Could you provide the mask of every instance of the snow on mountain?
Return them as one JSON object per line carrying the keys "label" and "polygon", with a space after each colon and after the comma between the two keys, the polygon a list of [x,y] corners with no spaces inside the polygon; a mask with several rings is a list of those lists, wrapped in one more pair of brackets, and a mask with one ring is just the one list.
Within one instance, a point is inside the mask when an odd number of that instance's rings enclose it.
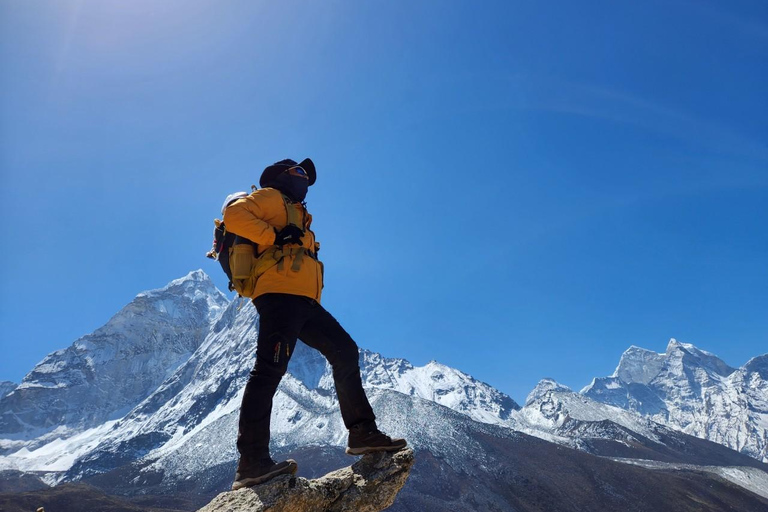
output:
{"label": "snow on mountain", "polygon": [[[483,459],[484,455],[477,442],[468,436],[468,431],[486,426],[498,435],[500,431],[504,437],[514,438],[517,434],[510,430],[475,422],[465,415],[434,403],[387,389],[368,389],[371,405],[377,413],[380,427],[394,435],[406,437],[413,448],[427,450],[435,456],[449,458],[454,461],[463,461],[464,465],[453,469],[469,471],[466,461],[476,462]],[[287,375],[275,398],[272,437],[272,453],[284,453],[290,449],[325,446],[344,447],[348,436],[335,401],[317,400],[319,393],[308,389],[291,375]],[[233,466],[237,458],[235,443],[237,431],[238,411],[234,409],[217,416],[210,422],[205,422],[188,434],[188,438],[171,449],[163,448],[149,454],[146,459],[152,462],[141,469],[140,478],[150,481],[154,475],[162,474],[166,485],[172,488],[190,478],[206,480],[202,476],[227,464]],[[445,437],[449,431],[452,440],[461,439],[459,443],[446,443]],[[231,475],[227,472],[223,478],[228,479]]]}
{"label": "snow on mountain", "polygon": [[[424,366],[415,367],[408,361],[398,358],[387,358],[377,353],[361,349],[360,367],[364,386],[368,388],[391,389],[407,395],[429,400],[445,406],[485,423],[505,424],[510,417],[511,412],[521,408],[509,396],[461,371],[449,367],[432,360]],[[333,390],[333,380],[330,366],[319,353],[304,355],[300,360],[307,361],[298,368],[292,366],[290,371],[310,389],[316,389],[330,395]]]}
{"label": "snow on mountain", "polygon": [[595,401],[584,395],[575,392],[551,379],[544,379],[530,394],[525,406],[515,413],[516,430],[553,442],[605,457],[648,460],[670,463],[694,465],[757,467],[764,471],[766,467],[756,460],[716,443],[691,436],[642,416],[638,413]]}
{"label": "snow on mountain", "polygon": [[768,461],[768,364],[768,357],[762,356],[753,359],[742,368],[734,369],[712,354],[672,338],[664,354],[659,354],[632,346],[622,357],[618,367],[612,376],[594,379],[592,383],[580,392],[585,396],[603,403],[638,413],[652,420],[697,437],[719,443],[763,461]]}
{"label": "snow on mountain", "polygon": [[32,443],[23,443],[30,451],[48,442],[61,439],[121,417],[144,399],[198,348],[210,331],[212,322],[229,302],[203,271],[198,270],[159,289],[141,293],[98,330],[77,340],[68,348],[51,353],[25,376],[20,385],[0,400],[0,434],[4,439],[0,444],[0,453],[10,453],[26,440],[37,439]]}
{"label": "snow on mountain", "polygon": [[232,301],[213,325],[208,335],[194,353],[140,403],[117,422],[92,451],[78,460],[70,470],[70,478],[78,478],[118,467],[129,461],[138,459],[155,450],[169,452],[182,444],[199,429],[221,416],[238,410],[245,382],[254,360],[258,325],[255,309],[251,306],[240,308],[239,301]]}
{"label": "snow on mountain", "polygon": [[[183,482],[234,461],[237,420],[245,382],[254,363],[259,317],[251,304],[227,301],[202,271],[195,271],[163,288],[142,293],[99,330],[76,341],[70,348],[52,353],[30,373],[18,387],[0,401],[0,463],[0,469],[49,472],[47,481],[75,480],[137,463],[136,485],[150,481]],[[588,440],[601,439],[638,446],[648,442],[664,445],[672,438],[659,424],[685,414],[704,423],[707,415],[729,404],[732,421],[765,429],[767,357],[756,358],[737,371],[710,354],[674,341],[663,355],[631,346],[610,378],[597,379],[579,394],[549,378],[541,381],[528,397],[522,410],[510,397],[460,371],[432,361],[419,368],[404,360],[360,350],[361,373],[382,427],[394,435],[407,435],[411,443],[437,454],[445,452],[439,432],[415,431],[407,414],[418,413],[475,421],[510,428],[588,451],[595,448]],[[299,343],[273,403],[272,447],[276,451],[315,446],[342,447],[346,441],[346,431],[340,417],[330,364],[317,352]],[[739,391],[730,402],[715,392],[721,388]],[[744,445],[757,443],[746,429],[740,433]],[[708,397],[709,410],[700,404],[701,396]],[[474,457],[470,448],[460,458],[470,460]]]}
{"label": "snow on mountain", "polygon": [[[146,471],[160,470],[169,475],[180,472],[177,476],[189,475],[189,464],[221,464],[235,459],[234,442],[242,392],[254,359],[259,318],[252,307],[241,309],[233,302],[219,320],[211,334],[185,364],[142,403],[112,427],[95,449],[74,464],[66,478],[74,479],[117,467],[124,463],[126,452],[132,457],[155,461]],[[299,342],[292,357],[287,374],[281,383],[273,404],[272,447],[277,450],[291,446],[321,445],[344,446],[347,432],[339,414],[330,365],[319,353]],[[415,367],[405,360],[385,358],[378,354],[363,350],[359,359],[365,387],[373,394],[378,390],[391,390],[443,404],[472,418],[490,419],[489,423],[503,423],[511,411],[519,407],[507,396],[463,373],[432,361],[423,367]],[[389,416],[379,408],[376,412],[382,420]],[[210,432],[220,432],[217,440]]]}
{"label": "snow on mountain", "polygon": [[559,383],[553,379],[549,378],[545,378],[540,380],[536,387],[530,392],[526,399],[526,407],[534,403],[534,402],[543,401],[551,397],[552,392],[560,392],[569,393],[573,391],[568,387]]}
{"label": "snow on mountain", "polygon": [[229,303],[225,295],[217,289],[210,277],[203,271],[199,269],[189,273],[185,276],[174,280],[162,288],[143,292],[138,294],[136,299],[147,299],[157,311],[168,315],[176,321],[188,321],[196,316],[198,320],[203,318],[210,322],[216,319]]}
{"label": "snow on mountain", "polygon": [[665,355],[661,354],[634,346],[631,346],[622,356],[619,364],[612,377],[617,378],[622,382],[627,383],[637,382],[638,383],[647,384],[661,372],[665,359]]}
{"label": "snow on mountain", "polygon": [[47,474],[40,475],[47,484],[54,484],[61,479],[61,475],[70,468],[78,458],[89,453],[100,443],[103,436],[107,434],[117,421],[113,420],[102,423],[95,427],[77,432],[70,431],[67,436],[56,436],[51,440],[34,443],[19,443],[20,449],[5,457],[0,457],[0,471],[9,470],[28,472],[42,472]]}
{"label": "snow on mountain", "polygon": [[[198,454],[184,464],[213,464],[235,460],[234,443],[240,404],[248,374],[254,363],[258,329],[258,318],[255,308],[247,304],[241,308],[239,303],[233,301],[218,320],[209,335],[194,354],[170,377],[133,410],[117,422],[90,453],[78,460],[69,471],[67,479],[76,479],[118,467],[127,461],[143,458],[157,461],[149,470],[160,467],[172,474],[174,461],[190,450]],[[332,423],[328,418],[338,409],[335,394],[322,390],[309,389],[289,373],[284,378],[274,399],[273,446],[277,448],[288,443],[318,444],[339,444],[346,431],[339,418]],[[289,372],[294,368],[304,369],[303,377],[311,381],[320,381],[323,367],[314,363],[317,353],[298,343],[289,367]],[[206,457],[200,455],[199,439],[208,435]],[[216,425],[218,436],[211,434],[211,425]],[[180,467],[185,476],[189,474],[189,467]]]}
{"label": "snow on mountain", "polygon": [[[193,273],[161,289],[139,294],[136,300],[142,302],[142,322],[156,324],[154,315],[170,315],[172,322],[184,325],[192,318],[202,319],[199,332],[207,334],[190,352],[179,353],[178,363],[165,366],[163,381],[148,386],[141,400],[117,414],[101,416],[107,423],[89,422],[57,429],[40,438],[2,441],[8,455],[0,464],[4,468],[56,472],[49,480],[76,479],[117,468],[133,460],[153,460],[171,474],[174,463],[216,424],[232,434],[217,441],[211,438],[210,459],[199,459],[206,464],[233,460],[237,417],[245,383],[254,362],[259,317],[252,305],[236,301],[228,304],[209,289],[207,276]],[[276,450],[286,446],[323,444],[341,447],[346,441],[346,430],[340,418],[330,365],[319,353],[299,343],[275,399],[272,443]],[[508,423],[509,414],[520,407],[510,397],[464,373],[433,361],[422,367],[415,367],[403,359],[389,359],[361,349],[360,362],[365,387],[373,394],[378,390],[390,390],[440,403],[472,418],[489,423]],[[127,331],[126,322],[140,315],[133,315],[124,320],[122,312],[96,333],[110,340]],[[65,374],[56,374],[51,380],[65,382],[61,389],[67,389]],[[71,408],[76,409],[81,400],[73,395]],[[143,374],[147,369],[133,364],[134,372]],[[82,385],[98,387],[103,384],[92,380]],[[147,326],[133,325],[134,330],[146,332]],[[98,354],[104,362],[110,359],[104,354]],[[49,364],[62,364],[57,360]]]}
{"label": "snow on mountain", "polygon": [[[525,406],[515,415],[518,421],[529,427],[526,432],[536,435],[536,430],[571,438],[570,432],[564,427],[573,428],[567,423],[575,421],[589,423],[611,422],[656,441],[660,441],[655,433],[653,424],[635,413],[592,400],[551,379],[543,379],[529,395]],[[598,435],[608,438],[613,436],[613,432],[599,433],[593,431],[591,435]]]}
{"label": "snow on mountain", "polygon": [[753,358],[744,365],[743,370],[747,373],[758,373],[763,380],[768,380],[768,354],[764,354],[764,355]]}

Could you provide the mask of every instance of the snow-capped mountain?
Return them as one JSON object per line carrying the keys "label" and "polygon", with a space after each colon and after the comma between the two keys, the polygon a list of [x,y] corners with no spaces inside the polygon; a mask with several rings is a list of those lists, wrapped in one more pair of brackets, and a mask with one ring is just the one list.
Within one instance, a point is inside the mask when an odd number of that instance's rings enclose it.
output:
{"label": "snow-capped mountain", "polygon": [[[511,413],[521,408],[511,397],[482,382],[478,381],[469,375],[435,361],[431,361],[424,366],[416,367],[406,360],[398,358],[387,358],[376,353],[361,348],[360,366],[363,383],[366,388],[391,389],[407,395],[432,401],[455,410],[483,423],[506,424],[510,418]],[[333,387],[332,371],[329,364],[318,352],[305,349],[296,362],[292,361],[289,371],[309,389],[314,389],[332,395]]]}
{"label": "snow-capped mountain", "polygon": [[106,421],[120,418],[143,400],[174,372],[200,345],[211,330],[211,323],[229,302],[202,271],[196,271],[159,289],[141,293],[103,326],[92,333],[77,340],[70,347],[51,353],[27,374],[19,385],[0,400],[0,435],[7,440],[0,445],[2,454],[23,446],[30,448],[101,425]]}
{"label": "snow-capped mountain", "polygon": [[[99,330],[76,341],[71,347],[52,353],[0,402],[0,469],[43,473],[47,482],[100,478],[126,493],[154,491],[172,493],[186,489],[211,493],[225,486],[237,457],[235,446],[238,413],[245,382],[254,361],[259,318],[251,304],[227,301],[202,271],[195,271],[163,288],[141,294]],[[589,395],[599,378],[580,395],[548,378],[539,383],[521,408],[510,397],[460,371],[432,361],[422,367],[361,349],[360,362],[362,376],[382,428],[395,435],[403,435],[436,465],[461,475],[491,470],[498,460],[478,452],[497,442],[517,446],[534,444],[549,454],[550,441],[597,455],[683,464],[709,464],[762,467],[760,463],[709,442],[697,440],[662,425],[671,416],[657,413],[669,409],[664,401],[640,400],[639,386],[654,386],[660,375],[668,376],[667,396],[677,396],[682,406],[697,397],[689,381],[672,381],[668,356],[631,348],[611,378],[638,393],[612,404]],[[339,414],[331,368],[319,353],[299,343],[273,403],[272,448],[279,453],[302,451],[305,460],[336,460],[347,434]],[[767,357],[755,358],[743,368],[735,371],[710,354],[690,348],[678,357],[697,378],[711,374],[737,383],[739,377],[750,406],[765,409]],[[498,489],[474,495],[475,502],[498,507],[506,493]],[[656,416],[632,407],[630,403],[647,403]],[[545,440],[532,442],[523,432]],[[613,390],[620,385],[610,382],[603,387]],[[673,391],[675,383],[690,385]],[[696,413],[696,403],[685,410]]]}
{"label": "snow-capped mountain", "polygon": [[[59,426],[44,436],[1,440],[7,455],[0,468],[51,472],[50,481],[76,479],[113,469],[139,458],[165,460],[207,426],[225,418],[233,429],[245,384],[254,359],[259,320],[254,307],[236,301],[228,303],[200,270],[157,290],[141,294],[105,326],[78,341],[68,349],[52,353],[23,380],[35,383],[41,367],[66,370],[49,377],[73,418],[86,406],[92,412],[86,421],[70,421],[62,414]],[[362,349],[360,361],[364,384],[368,389],[386,389],[443,404],[481,422],[505,424],[518,405],[508,396],[462,372],[433,361],[420,368],[402,359],[390,359]],[[331,368],[321,355],[299,343],[275,400],[274,447],[319,443],[340,446],[346,442],[346,431],[339,416]],[[70,376],[74,352],[80,361],[100,360],[105,369],[101,373],[114,377],[115,368],[147,375],[143,389],[115,389],[114,382],[128,379],[74,381]],[[158,329],[180,328],[190,326],[197,337],[157,335]],[[211,453],[234,460],[234,432],[227,437],[228,447]],[[4,417],[17,418],[17,403],[7,400],[0,403]],[[125,396],[120,403],[91,400],[90,396]],[[153,357],[160,359],[155,366],[140,366]],[[189,341],[176,350],[174,341],[179,338]],[[39,410],[44,411],[48,402],[37,398]],[[112,345],[122,342],[120,351]],[[172,312],[170,319],[161,315]]]}
{"label": "snow-capped mountain", "polygon": [[583,395],[597,401],[637,413],[654,421],[697,437],[710,440],[764,461],[768,462],[768,361],[768,355],[756,357],[739,369],[734,369],[712,354],[672,338],[665,353],[661,354],[633,346],[624,353],[613,375],[594,379],[592,383],[581,391]]}
{"label": "snow-capped mountain", "polygon": [[532,435],[594,454],[616,458],[654,460],[659,462],[727,466],[733,465],[759,467],[764,465],[753,459],[745,461],[745,456],[722,445],[695,438],[635,413],[615,406],[595,401],[562,385],[551,379],[543,379],[529,395],[523,408],[515,414],[517,429]]}
{"label": "snow-capped mountain", "polygon": [[[543,379],[527,397],[525,407],[517,414],[517,419],[528,426],[546,432],[562,435],[566,437],[579,437],[573,435],[573,422],[592,423],[609,421],[630,431],[655,439],[653,431],[657,425],[650,421],[632,412],[592,400],[551,379]],[[612,437],[607,434],[606,438]]]}

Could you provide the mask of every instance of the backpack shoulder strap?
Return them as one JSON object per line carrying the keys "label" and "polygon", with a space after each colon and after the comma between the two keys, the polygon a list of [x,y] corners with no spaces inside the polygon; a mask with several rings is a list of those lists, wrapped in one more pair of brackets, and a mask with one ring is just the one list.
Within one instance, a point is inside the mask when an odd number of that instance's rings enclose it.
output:
{"label": "backpack shoulder strap", "polygon": [[284,204],[286,211],[287,216],[288,224],[294,225],[298,227],[303,230],[304,228],[303,216],[303,212],[301,213],[295,208],[292,207],[292,203],[286,195],[281,194]]}

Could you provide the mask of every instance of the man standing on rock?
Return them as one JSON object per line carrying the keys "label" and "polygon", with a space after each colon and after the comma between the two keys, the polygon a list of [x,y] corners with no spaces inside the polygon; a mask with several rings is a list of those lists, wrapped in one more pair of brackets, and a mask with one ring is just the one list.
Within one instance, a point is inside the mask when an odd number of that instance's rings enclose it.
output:
{"label": "man standing on rock", "polygon": [[298,339],[321,352],[330,363],[343,420],[349,431],[347,454],[360,455],[376,451],[397,451],[407,446],[405,439],[393,439],[378,430],[372,408],[363,389],[360,373],[358,347],[351,337],[320,303],[323,280],[323,265],[316,257],[319,246],[310,227],[312,219],[304,202],[308,189],[316,180],[316,168],[308,157],[300,163],[286,159],[266,167],[260,178],[260,189],[226,207],[224,214],[226,230],[257,244],[257,258],[258,276],[252,297],[260,317],[256,362],[246,386],[241,407],[237,445],[240,455],[233,490],[262,483],[278,475],[297,472],[297,463],[291,459],[276,464],[269,454],[270,420],[273,398]]}

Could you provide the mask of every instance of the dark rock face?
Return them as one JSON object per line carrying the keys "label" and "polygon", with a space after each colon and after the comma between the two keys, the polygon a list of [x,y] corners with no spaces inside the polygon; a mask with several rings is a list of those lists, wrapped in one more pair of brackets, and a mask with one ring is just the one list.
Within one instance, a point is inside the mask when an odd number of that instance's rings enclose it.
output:
{"label": "dark rock face", "polygon": [[414,462],[413,450],[407,449],[394,453],[381,453],[364,456],[352,466],[335,471],[313,480],[285,475],[258,486],[221,494],[198,512],[289,512],[293,511],[342,512],[376,512],[390,507],[409,475]]}

